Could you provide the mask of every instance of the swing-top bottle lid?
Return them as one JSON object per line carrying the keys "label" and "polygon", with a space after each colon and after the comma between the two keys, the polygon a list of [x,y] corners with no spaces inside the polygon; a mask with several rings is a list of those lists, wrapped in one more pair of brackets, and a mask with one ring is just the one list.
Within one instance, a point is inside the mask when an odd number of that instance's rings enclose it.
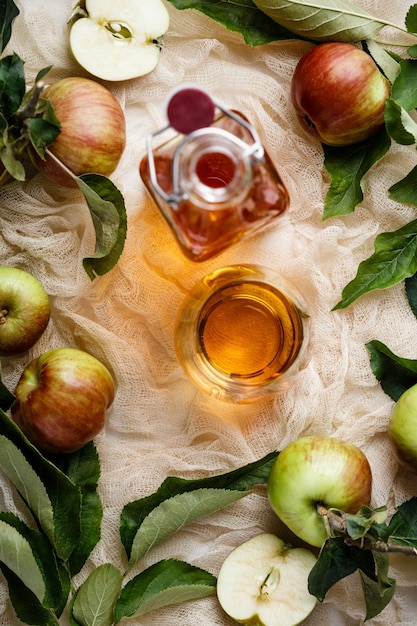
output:
{"label": "swing-top bottle lid", "polygon": [[[259,160],[263,159],[264,151],[259,135],[246,119],[236,112],[227,109],[218,103],[213,101],[209,94],[199,87],[194,85],[185,84],[172,91],[168,95],[166,103],[166,114],[168,125],[150,134],[146,140],[150,180],[153,188],[160,197],[174,208],[186,197],[188,193],[182,175],[183,155],[190,155],[193,148],[206,150],[204,142],[209,140],[212,146],[216,147],[216,142],[220,142],[223,147],[226,142],[239,161],[245,161],[245,167],[250,168],[250,159]],[[172,156],[171,168],[172,176],[172,189],[170,194],[163,190],[158,181],[153,150],[153,139],[170,128],[177,132],[182,137],[179,141]],[[251,141],[246,141],[224,128],[213,128],[217,114],[216,109],[233,120],[240,126],[245,128]],[[232,186],[228,185],[223,188],[229,193],[233,191]],[[221,194],[219,189],[212,194]]]}
{"label": "swing-top bottle lid", "polygon": [[187,135],[199,129],[207,127],[211,125],[215,116],[215,104],[209,95],[203,90],[197,87],[191,86],[183,86],[178,89],[174,90],[169,96],[166,112],[167,117],[170,124],[177,132]]}

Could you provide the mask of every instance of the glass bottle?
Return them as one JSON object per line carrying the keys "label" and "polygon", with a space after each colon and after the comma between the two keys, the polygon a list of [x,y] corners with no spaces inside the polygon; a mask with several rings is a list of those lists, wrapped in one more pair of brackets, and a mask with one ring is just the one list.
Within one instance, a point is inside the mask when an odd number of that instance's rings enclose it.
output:
{"label": "glass bottle", "polygon": [[[289,203],[288,193],[269,156],[264,149],[257,133],[242,113],[225,109],[213,103],[213,118],[206,116],[195,124],[183,122],[183,132],[177,132],[161,145],[153,150],[153,138],[173,127],[172,123],[147,137],[147,153],[142,159],[139,167],[140,175],[151,196],[172,230],[183,253],[193,261],[204,261],[216,255],[248,234],[265,226],[285,211]],[[184,114],[183,121],[197,110],[201,103],[192,91],[209,98],[202,90],[188,88],[179,93],[185,102],[189,102],[189,109]],[[175,132],[181,125],[175,120]]]}

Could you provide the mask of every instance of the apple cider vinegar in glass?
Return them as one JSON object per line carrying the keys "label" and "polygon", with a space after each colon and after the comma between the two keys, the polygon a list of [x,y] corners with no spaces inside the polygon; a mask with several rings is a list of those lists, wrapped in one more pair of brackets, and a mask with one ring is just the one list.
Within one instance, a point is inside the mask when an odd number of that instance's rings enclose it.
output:
{"label": "apple cider vinegar in glass", "polygon": [[[289,202],[288,193],[269,156],[265,151],[257,133],[241,113],[224,109],[217,105],[218,111],[209,96],[198,88],[185,88],[173,95],[169,101],[167,113],[169,125],[149,136],[147,140],[147,154],[140,162],[139,171],[144,184],[173,232],[184,255],[194,261],[204,261],[216,255],[246,235],[267,225],[287,209]],[[154,150],[152,144],[153,138],[168,129],[175,130],[175,135]]]}
{"label": "apple cider vinegar in glass", "polygon": [[299,307],[299,295],[296,304],[294,288],[288,282],[276,277],[270,270],[253,265],[237,266],[220,269],[205,277],[195,285],[178,313],[175,338],[176,350],[181,365],[191,380],[201,388],[215,397],[236,402],[251,402],[263,395],[273,393],[278,382],[296,369],[303,351],[307,332],[307,318]]}

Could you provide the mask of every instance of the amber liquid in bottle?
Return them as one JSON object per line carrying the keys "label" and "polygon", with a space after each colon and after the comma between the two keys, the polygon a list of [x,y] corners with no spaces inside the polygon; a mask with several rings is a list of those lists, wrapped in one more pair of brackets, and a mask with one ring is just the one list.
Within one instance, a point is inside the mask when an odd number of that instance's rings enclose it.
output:
{"label": "amber liquid in bottle", "polygon": [[[187,198],[174,208],[162,199],[156,192],[151,183],[147,155],[141,160],[139,168],[140,174],[150,194],[173,231],[180,247],[185,255],[194,261],[203,261],[215,256],[227,247],[241,239],[247,232],[258,230],[263,227],[285,211],[289,203],[288,193],[268,154],[266,152],[262,161],[253,160],[251,164],[251,180],[245,193],[234,196],[228,203],[208,202],[206,206]],[[233,179],[239,180],[240,173],[236,168],[236,163],[221,150],[216,151],[215,147],[202,155],[195,165],[195,173],[199,181],[208,189],[227,188]],[[165,193],[171,194],[173,189],[172,165],[175,149],[180,141],[177,136],[154,150],[154,160],[158,183]],[[254,142],[249,131],[233,119],[223,113],[211,126],[224,129],[247,143]]]}

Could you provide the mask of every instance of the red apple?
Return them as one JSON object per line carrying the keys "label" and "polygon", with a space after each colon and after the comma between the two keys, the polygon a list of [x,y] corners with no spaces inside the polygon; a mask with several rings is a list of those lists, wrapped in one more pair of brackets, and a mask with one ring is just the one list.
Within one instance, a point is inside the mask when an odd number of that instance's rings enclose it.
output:
{"label": "red apple", "polygon": [[341,42],[332,42],[317,45],[304,54],[297,65],[291,81],[291,98],[299,119],[303,126],[312,130],[323,144],[338,146],[350,145],[364,140],[370,137],[383,125],[385,103],[390,94],[390,83],[379,70],[370,55],[355,45]]}
{"label": "red apple", "polygon": [[100,361],[85,351],[72,348],[57,348],[47,352],[32,361],[24,370],[17,384],[15,391],[16,400],[11,409],[11,416],[30,441],[43,452],[55,454],[75,452],[89,442],[101,431],[105,422],[106,410],[113,402],[115,391],[114,379],[106,366]]}
{"label": "red apple", "polygon": [[0,266],[0,356],[12,356],[20,354],[31,348],[40,338],[47,326],[50,318],[50,303],[48,295],[40,281],[31,274],[23,270],[14,267]]}
{"label": "red apple", "polygon": [[[108,177],[115,169],[123,153],[126,142],[126,124],[123,110],[114,95],[104,86],[92,80],[79,77],[70,77],[59,80],[46,88],[40,97],[50,100],[56,116],[61,124],[61,132],[48,148],[51,153],[77,176],[86,173],[97,173]],[[45,161],[36,154],[34,158],[38,168],[50,179],[59,184],[66,186],[74,186],[74,181],[48,154]]]}

